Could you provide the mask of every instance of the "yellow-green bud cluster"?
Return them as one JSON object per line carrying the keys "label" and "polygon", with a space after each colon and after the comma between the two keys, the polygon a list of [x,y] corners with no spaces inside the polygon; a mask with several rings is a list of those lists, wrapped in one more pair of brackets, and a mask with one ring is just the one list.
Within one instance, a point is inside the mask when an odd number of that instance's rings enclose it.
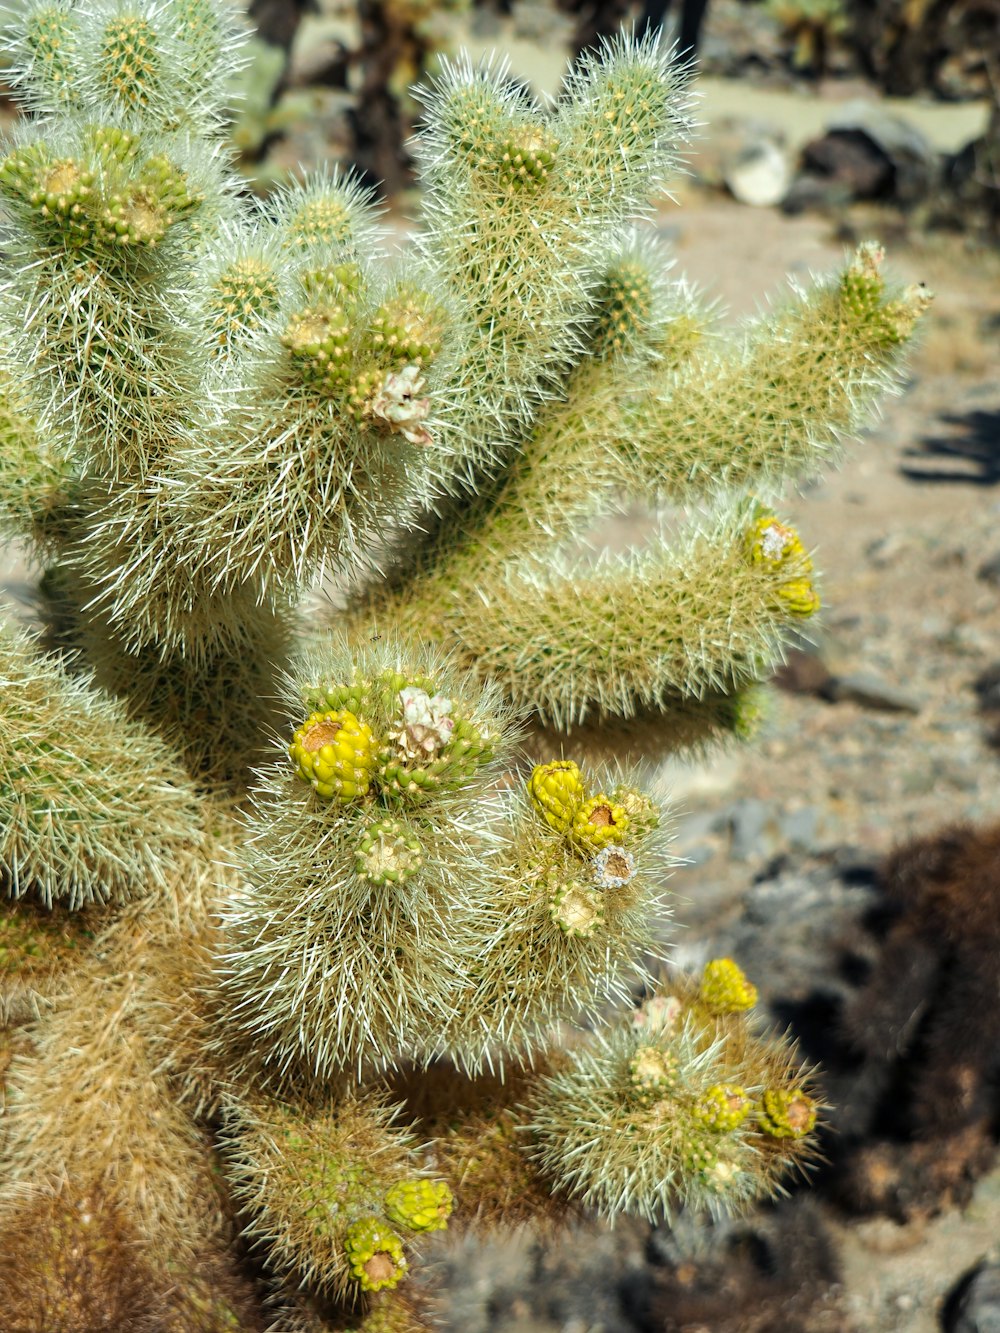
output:
{"label": "yellow-green bud cluster", "polygon": [[344,406],[359,424],[369,420],[372,416],[373,404],[385,381],[385,371],[377,365],[368,364],[352,376],[348,376],[349,381],[344,392]]}
{"label": "yellow-green bud cluster", "polygon": [[677,1086],[679,1069],[676,1057],[658,1046],[642,1045],[635,1052],[628,1064],[628,1076],[630,1089],[636,1100],[645,1105],[650,1105],[667,1097]]}
{"label": "yellow-green bud cluster", "polygon": [[795,529],[778,521],[772,514],[762,514],[755,520],[747,539],[751,561],[777,572],[791,566],[794,575],[778,585],[777,593],[789,613],[797,618],[808,618],[820,608],[820,600],[811,581],[812,561],[805,549],[799,535]]}
{"label": "yellow-green bud cluster", "polygon": [[245,257],[227,266],[214,283],[210,293],[209,310],[213,332],[220,349],[227,350],[242,336],[260,327],[268,316],[277,309],[279,298],[278,277],[267,264],[255,257]]}
{"label": "yellow-green bud cluster", "polygon": [[407,1264],[401,1239],[374,1215],[360,1219],[351,1225],[345,1236],[344,1248],[351,1275],[365,1291],[374,1292],[395,1287],[406,1272]]}
{"label": "yellow-green bud cluster", "polygon": [[540,127],[526,127],[499,142],[493,151],[493,157],[500,180],[506,185],[520,189],[538,189],[547,179],[556,159],[556,141]]}
{"label": "yellow-green bud cluster", "polygon": [[550,886],[549,907],[550,917],[563,933],[572,939],[590,939],[599,933],[605,924],[605,908],[601,893],[577,879],[562,881],[556,879]]}
{"label": "yellow-green bud cluster", "polygon": [[555,761],[534,767],[528,782],[528,791],[533,804],[548,825],[558,833],[568,833],[572,826],[574,814],[585,797],[585,789],[581,773],[577,765],[571,761]]}
{"label": "yellow-green bud cluster", "polygon": [[401,366],[407,364],[427,367],[440,352],[442,330],[441,315],[427,293],[414,289],[407,289],[397,293],[394,297],[380,306],[372,318],[368,335],[368,341],[374,354],[388,365]]}
{"label": "yellow-green bud cluster", "polygon": [[307,308],[293,315],[282,337],[282,343],[289,351],[291,360],[303,382],[329,394],[343,390],[351,381],[351,326],[349,316],[342,306],[322,305]]}
{"label": "yellow-green bud cluster", "polygon": [[398,1181],[387,1190],[384,1199],[387,1216],[394,1225],[408,1228],[417,1232],[430,1232],[446,1229],[454,1206],[454,1197],[446,1182],[421,1179]]}
{"label": "yellow-green bud cluster", "polygon": [[351,211],[347,204],[337,197],[325,195],[305,201],[284,226],[285,241],[291,248],[305,248],[311,246],[336,246],[345,244],[352,238],[353,224]]}
{"label": "yellow-green bud cluster", "polygon": [[302,780],[312,785],[317,794],[327,800],[345,802],[367,794],[375,766],[376,743],[370,727],[347,710],[314,712],[295,732],[289,753]]}
{"label": "yellow-green bud cluster", "polygon": [[817,1108],[815,1101],[800,1088],[786,1089],[768,1089],[762,1094],[757,1113],[758,1128],[769,1137],[776,1139],[799,1139],[805,1137],[816,1126]]}
{"label": "yellow-green bud cluster", "polygon": [[734,961],[728,957],[709,961],[703,971],[699,991],[701,1002],[709,1009],[720,1014],[735,1013],[752,1008],[757,1002],[757,990]]}
{"label": "yellow-green bud cluster", "polygon": [[696,1104],[693,1113],[695,1118],[708,1129],[720,1133],[730,1132],[738,1128],[745,1120],[752,1106],[752,1101],[741,1087],[729,1084],[721,1084],[709,1087]]}
{"label": "yellow-green bud cluster", "polygon": [[649,331],[653,305],[653,289],[648,270],[636,260],[623,260],[608,272],[597,297],[597,315],[594,332],[594,355],[605,357],[631,350],[639,339]]}
{"label": "yellow-green bud cluster", "polygon": [[451,719],[448,740],[442,737],[439,749],[429,745],[428,740],[414,740],[414,732],[421,724],[407,721],[405,703],[403,723],[394,745],[383,749],[379,763],[379,780],[384,795],[390,800],[417,801],[436,791],[461,787],[481,766],[492,758],[494,751],[493,741],[468,720],[458,717]]}
{"label": "yellow-green bud cluster", "polygon": [[660,810],[650,797],[636,787],[620,784],[612,793],[613,801],[627,814],[629,835],[633,839],[642,839],[657,829],[661,822]]}
{"label": "yellow-green bud cluster", "polygon": [[157,48],[157,35],[147,20],[139,16],[126,14],[111,19],[105,26],[98,65],[99,75],[105,93],[130,110],[147,108],[158,87],[161,71],[161,58]]}
{"label": "yellow-green bud cluster", "polygon": [[413,876],[423,865],[423,848],[420,840],[399,821],[389,818],[374,822],[365,829],[355,853],[356,870],[360,877],[379,885],[398,884]]}

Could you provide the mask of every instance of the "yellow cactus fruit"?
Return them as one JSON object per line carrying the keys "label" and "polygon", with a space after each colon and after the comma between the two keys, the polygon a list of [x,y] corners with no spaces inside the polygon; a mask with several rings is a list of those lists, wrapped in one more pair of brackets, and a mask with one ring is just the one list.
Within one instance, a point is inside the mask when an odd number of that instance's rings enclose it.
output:
{"label": "yellow cactus fruit", "polygon": [[399,884],[413,876],[423,865],[423,848],[418,838],[397,821],[392,819],[385,819],[374,822],[365,829],[354,856],[358,876],[378,885]]}
{"label": "yellow cactus fruit", "polygon": [[779,588],[778,594],[791,614],[799,618],[808,618],[820,609],[821,603],[819,596],[808,576],[788,581]]}
{"label": "yellow cactus fruit", "polygon": [[376,744],[371,729],[354,714],[345,710],[312,713],[300,728],[295,731],[289,753],[302,780],[311,784],[316,792],[326,800],[348,801],[366,795],[375,766]]}
{"label": "yellow cactus fruit", "polygon": [[599,893],[575,880],[554,886],[550,899],[550,916],[559,929],[570,938],[581,939],[592,939],[605,924],[604,906]]}
{"label": "yellow cactus fruit", "polygon": [[420,1232],[428,1232],[446,1229],[454,1206],[454,1197],[446,1182],[421,1179],[398,1181],[389,1188],[384,1197],[387,1216],[396,1225]]}
{"label": "yellow cactus fruit", "polygon": [[743,1089],[733,1085],[726,1084],[709,1087],[695,1105],[693,1113],[695,1118],[708,1129],[721,1133],[729,1132],[739,1127],[748,1115],[752,1102]]}
{"label": "yellow cactus fruit", "polygon": [[676,1057],[656,1046],[642,1045],[636,1051],[628,1064],[628,1077],[631,1090],[638,1100],[647,1105],[663,1099],[677,1086],[678,1064]]}
{"label": "yellow cactus fruit", "polygon": [[404,1275],[408,1266],[400,1237],[375,1216],[368,1216],[357,1220],[348,1229],[343,1243],[351,1274],[364,1291],[374,1292],[395,1287]]}
{"label": "yellow cactus fruit", "polygon": [[700,999],[709,1008],[719,1013],[734,1013],[752,1008],[757,1002],[757,990],[734,961],[728,957],[709,961],[704,968],[700,986]]}
{"label": "yellow cactus fruit", "polygon": [[602,793],[586,800],[575,811],[569,836],[583,847],[599,851],[610,844],[622,843],[630,822],[624,807]]}
{"label": "yellow cactus fruit", "polygon": [[763,1093],[758,1113],[758,1125],[762,1132],[770,1137],[778,1139],[799,1139],[810,1133],[816,1124],[817,1111],[816,1102],[800,1088],[787,1089],[769,1089]]}
{"label": "yellow cactus fruit", "polygon": [[574,816],[585,796],[585,789],[581,773],[577,765],[571,761],[556,761],[535,766],[528,781],[528,791],[533,804],[551,828],[560,833],[568,833],[572,825]]}
{"label": "yellow cactus fruit", "polygon": [[651,798],[637,788],[625,785],[619,785],[613,791],[611,799],[625,811],[629,820],[629,833],[632,840],[642,839],[658,828],[661,822],[661,813],[659,808]]}

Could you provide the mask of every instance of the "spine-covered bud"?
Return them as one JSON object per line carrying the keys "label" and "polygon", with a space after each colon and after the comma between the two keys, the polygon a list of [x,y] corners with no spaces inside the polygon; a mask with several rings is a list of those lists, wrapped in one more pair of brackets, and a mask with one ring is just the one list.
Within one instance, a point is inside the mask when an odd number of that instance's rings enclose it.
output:
{"label": "spine-covered bud", "polygon": [[532,803],[550,827],[560,833],[568,833],[573,823],[574,815],[585,797],[585,789],[581,773],[577,765],[570,761],[556,761],[534,767],[528,782],[528,790]]}
{"label": "spine-covered bud", "polygon": [[375,822],[365,827],[355,855],[356,870],[360,878],[379,885],[399,884],[410,878],[421,869],[424,859],[423,848],[419,839],[398,820],[387,818]]}
{"label": "spine-covered bud", "polygon": [[613,803],[622,808],[628,817],[628,827],[630,840],[637,841],[645,838],[659,827],[661,822],[661,814],[659,808],[651,798],[634,786],[618,785],[612,793]]}
{"label": "spine-covered bud", "polygon": [[395,1287],[407,1271],[407,1262],[400,1237],[375,1216],[361,1218],[349,1228],[345,1237],[344,1248],[351,1275],[363,1291],[374,1292]]}
{"label": "spine-covered bud", "polygon": [[766,1135],[775,1139],[802,1139],[814,1129],[817,1116],[817,1103],[800,1088],[786,1089],[768,1089],[762,1094],[757,1114],[757,1127]]}
{"label": "spine-covered bud", "polygon": [[371,728],[348,710],[331,711],[312,713],[304,724],[295,731],[289,754],[301,779],[312,785],[317,794],[327,800],[346,802],[362,797],[367,793],[374,771],[376,744]]}
{"label": "spine-covered bud", "polygon": [[623,806],[602,793],[587,799],[575,811],[569,836],[581,846],[599,851],[611,844],[617,844],[623,841],[629,826],[629,818]]}
{"label": "spine-covered bud", "polygon": [[714,959],[706,964],[702,975],[699,993],[702,1003],[708,1008],[718,1013],[735,1013],[752,1008],[757,1002],[757,990],[734,961],[729,958]]}
{"label": "spine-covered bud", "polygon": [[148,107],[158,91],[163,72],[158,36],[150,23],[139,15],[124,13],[109,20],[103,30],[97,68],[102,90],[108,98],[128,110],[142,110]]}
{"label": "spine-covered bud", "polygon": [[270,266],[257,257],[247,256],[225,267],[212,285],[208,299],[208,313],[211,329],[220,350],[229,350],[233,344],[260,327],[277,310],[279,302],[278,276]]}
{"label": "spine-covered bud", "polygon": [[624,258],[606,274],[596,298],[597,310],[593,333],[593,352],[597,357],[608,357],[633,350],[650,331],[653,308],[653,287],[647,267],[634,259]]}
{"label": "spine-covered bud", "polygon": [[446,1229],[454,1206],[454,1197],[446,1182],[421,1179],[395,1182],[385,1194],[386,1215],[394,1225],[418,1232],[430,1232]]}

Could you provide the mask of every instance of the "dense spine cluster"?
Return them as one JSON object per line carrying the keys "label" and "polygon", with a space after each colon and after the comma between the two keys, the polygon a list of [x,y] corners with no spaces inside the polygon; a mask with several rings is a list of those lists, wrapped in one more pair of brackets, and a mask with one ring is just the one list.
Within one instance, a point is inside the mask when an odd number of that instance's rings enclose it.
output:
{"label": "dense spine cluster", "polygon": [[[755,1026],[755,990],[733,959],[714,960],[698,980],[664,972],[671,818],[625,753],[688,750],[753,735],[785,636],[819,608],[812,556],[777,508],[782,484],[814,469],[890,385],[926,294],[887,287],[876,246],[743,328],[726,335],[639,227],[670,178],[690,128],[684,75],[657,41],[623,39],[579,62],[554,106],[544,109],[498,65],[443,64],[418,139],[424,228],[392,264],[381,250],[378,208],[351,175],[322,171],[260,203],[242,199],[224,149],[225,76],[238,62],[239,34],[217,0],[30,0],[6,36],[15,87],[28,114],[0,155],[4,288],[0,325],[0,528],[38,561],[43,638],[0,627],[0,1013],[5,1025],[6,1119],[0,1188],[0,1306],[11,1329],[96,1325],[146,1330],[420,1333],[429,1317],[405,1281],[425,1240],[472,1221],[534,1222],[585,1207],[662,1218],[676,1204],[741,1208],[807,1160],[819,1109],[789,1045]],[[586,534],[630,493],[657,500],[662,529],[640,553],[579,555]],[[336,601],[310,598],[322,574],[338,579]]]}

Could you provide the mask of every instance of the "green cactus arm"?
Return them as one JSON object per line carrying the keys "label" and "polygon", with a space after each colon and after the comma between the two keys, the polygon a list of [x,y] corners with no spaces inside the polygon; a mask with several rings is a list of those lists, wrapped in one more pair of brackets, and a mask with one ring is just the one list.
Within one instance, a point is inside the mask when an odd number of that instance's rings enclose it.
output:
{"label": "green cactus arm", "polygon": [[[677,167],[677,147],[689,137],[690,125],[682,92],[684,77],[659,43],[622,39],[608,46],[605,62],[589,61],[568,81],[564,96],[550,116],[504,81],[504,71],[449,64],[427,100],[426,126],[418,141],[425,187],[424,230],[418,241],[421,255],[472,321],[472,330],[455,370],[450,393],[452,409],[440,430],[454,458],[452,489],[467,487],[504,457],[529,426],[532,410],[555,389],[567,363],[580,356],[579,324],[588,311],[596,280],[598,256],[606,252],[608,234],[641,214]],[[594,143],[593,120],[600,117],[600,139],[608,157]]]}
{"label": "green cactus arm", "polygon": [[898,385],[904,347],[931,298],[924,288],[890,289],[879,272],[881,253],[874,245],[862,246],[845,270],[833,279],[819,281],[774,313],[753,321],[728,351],[708,343],[625,411],[627,418],[621,437],[626,459],[634,470],[633,488],[640,494],[652,490],[679,503],[721,486],[774,486],[826,464],[844,437],[853,434],[874,413],[880,400]]}
{"label": "green cactus arm", "polygon": [[[668,1219],[678,1205],[731,1213],[778,1192],[782,1175],[808,1164],[816,1154],[812,1135],[819,1107],[809,1090],[808,1076],[785,1039],[758,1036],[745,1012],[757,994],[749,988],[750,1001],[707,1003],[697,980],[674,975],[630,1017],[581,1046],[567,1051],[562,1066],[542,1073],[525,1100],[526,1153],[555,1188],[610,1218],[625,1212],[655,1221]],[[731,960],[719,960],[737,974]]]}
{"label": "green cactus arm", "polygon": [[693,531],[680,543],[663,540],[627,557],[605,554],[591,562],[526,561],[448,605],[443,621],[449,633],[478,670],[498,680],[514,700],[561,729],[602,714],[628,718],[643,708],[659,709],[667,698],[731,693],[764,677],[781,655],[782,639],[792,619],[810,614],[819,604],[809,580],[811,564],[804,552],[783,563],[756,562],[749,550],[753,520],[740,513],[711,530]]}
{"label": "green cactus arm", "polygon": [[36,426],[27,404],[21,403],[11,382],[0,376],[0,534],[8,538],[26,540],[37,553],[52,555],[66,542],[78,487],[75,467],[63,453],[50,445]]}
{"label": "green cactus arm", "polygon": [[196,791],[166,744],[127,717],[123,706],[38,651],[28,636],[2,624],[0,628],[0,678],[5,699],[0,721],[0,864],[11,893],[38,895],[43,902],[64,901],[69,905],[129,900],[161,884],[199,846],[204,833]]}
{"label": "green cactus arm", "polygon": [[427,1178],[413,1136],[392,1124],[394,1111],[372,1092],[319,1101],[282,1102],[271,1098],[231,1096],[224,1107],[223,1149],[226,1172],[236,1202],[247,1217],[244,1233],[256,1242],[273,1271],[296,1276],[312,1290],[352,1305],[363,1293],[393,1289],[405,1277],[409,1264],[407,1255],[422,1232],[445,1229],[454,1201],[446,1183]]}

